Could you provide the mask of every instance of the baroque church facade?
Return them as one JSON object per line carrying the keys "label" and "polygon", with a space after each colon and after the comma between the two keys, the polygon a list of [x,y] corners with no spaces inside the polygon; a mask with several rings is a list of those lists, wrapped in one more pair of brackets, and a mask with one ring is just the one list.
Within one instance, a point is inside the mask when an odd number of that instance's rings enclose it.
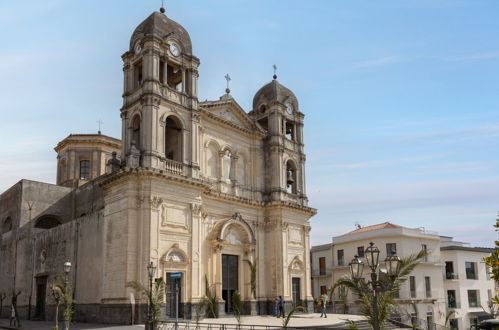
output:
{"label": "baroque church facade", "polygon": [[[309,239],[310,219],[317,211],[308,206],[305,181],[305,159],[303,135],[303,114],[293,93],[274,79],[255,94],[251,111],[245,112],[232,97],[229,88],[219,100],[198,102],[198,68],[200,61],[193,53],[189,34],[183,27],[160,12],[154,12],[133,31],[128,50],[122,55],[124,78],[123,106],[120,111],[122,126],[122,140],[99,134],[70,135],[57,145],[57,185],[23,179],[0,196],[0,292],[22,291],[17,303],[22,317],[43,319],[52,314],[52,304],[48,288],[62,273],[63,263],[68,260],[73,264],[69,275],[76,305],[76,320],[128,323],[130,319],[130,294],[138,294],[125,286],[131,281],[148,282],[147,265],[152,261],[157,267],[156,277],[165,278],[167,294],[164,309],[167,317],[173,315],[175,299],[171,289],[179,285],[181,314],[185,318],[193,317],[195,305],[203,298],[207,285],[217,297],[219,315],[230,314],[232,294],[237,290],[241,293],[246,314],[271,314],[275,297],[281,295],[289,302],[312,304]],[[256,287],[253,292],[251,264],[255,266]],[[172,279],[168,273],[182,273],[182,279]]]}

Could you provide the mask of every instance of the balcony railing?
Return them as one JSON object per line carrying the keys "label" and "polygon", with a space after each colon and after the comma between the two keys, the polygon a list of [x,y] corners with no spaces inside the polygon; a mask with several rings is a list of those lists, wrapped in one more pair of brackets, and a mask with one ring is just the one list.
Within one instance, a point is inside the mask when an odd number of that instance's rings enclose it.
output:
{"label": "balcony railing", "polygon": [[447,272],[449,273],[445,273],[444,279],[449,280],[455,280],[459,279],[459,277],[457,273],[453,273]]}
{"label": "balcony railing", "polygon": [[453,303],[448,302],[447,305],[448,308],[451,309],[457,309],[461,308],[460,303],[458,302],[451,302]]}
{"label": "balcony railing", "polygon": [[184,164],[173,160],[168,159],[164,159],[163,161],[162,159],[163,168],[165,171],[170,173],[182,175],[183,174]]}

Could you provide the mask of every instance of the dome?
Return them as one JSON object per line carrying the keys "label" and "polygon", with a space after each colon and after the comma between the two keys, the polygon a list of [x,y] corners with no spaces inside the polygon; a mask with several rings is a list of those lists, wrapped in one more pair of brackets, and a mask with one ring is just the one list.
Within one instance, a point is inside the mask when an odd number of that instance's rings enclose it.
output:
{"label": "dome", "polygon": [[163,40],[166,36],[170,35],[173,39],[177,39],[181,45],[182,51],[188,54],[192,54],[192,45],[190,37],[188,33],[181,25],[170,19],[165,15],[159,12],[154,12],[136,27],[132,35],[130,42],[130,49],[132,49],[136,40],[146,37],[156,37]]}
{"label": "dome", "polygon": [[253,110],[258,110],[263,104],[268,108],[272,102],[277,101],[283,104],[291,104],[294,109],[298,110],[298,101],[296,97],[293,92],[284,86],[279,83],[276,79],[267,84],[262,87],[255,95],[253,101]]}

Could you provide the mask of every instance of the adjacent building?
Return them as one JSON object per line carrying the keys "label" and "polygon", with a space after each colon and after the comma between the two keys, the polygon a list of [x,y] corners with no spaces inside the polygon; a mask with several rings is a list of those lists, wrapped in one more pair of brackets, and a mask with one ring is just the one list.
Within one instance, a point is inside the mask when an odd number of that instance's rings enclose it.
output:
{"label": "adjacent building", "polygon": [[[447,315],[451,312],[449,325],[455,329],[469,329],[470,324],[489,316],[483,309],[487,310],[491,297],[495,295],[494,281],[490,279],[482,259],[493,251],[492,249],[467,247],[464,243],[453,241],[451,237],[444,237],[423,228],[407,228],[389,222],[358,228],[351,232],[331,238],[333,243],[311,247],[313,296],[317,297],[322,293],[330,289],[337,280],[344,276],[350,276],[349,263],[356,255],[364,259],[364,251],[371,241],[380,249],[380,261],[395,252],[399,257],[404,258],[423,250],[427,250],[427,255],[411,274],[400,290],[398,300],[400,305],[399,318],[409,317],[426,327],[433,324],[444,325]],[[353,297],[339,289],[333,294],[334,310],[340,313],[346,312],[353,313],[357,312]],[[363,275],[367,278],[369,270],[365,266]]]}
{"label": "adjacent building", "polygon": [[[72,263],[69,281],[73,286],[77,320],[100,322],[126,323],[130,321],[131,294],[138,294],[126,286],[131,281],[148,282],[147,266],[151,261],[157,268],[156,277],[164,277],[167,285],[166,316],[173,317],[175,312],[174,288],[179,287],[180,316],[189,318],[208,287],[218,297],[218,314],[232,313],[232,293],[239,291],[244,302],[244,314],[266,314],[272,312],[275,297],[281,295],[290,302],[312,305],[309,238],[311,218],[317,211],[308,206],[305,177],[304,114],[294,93],[279,82],[277,76],[255,93],[252,109],[243,110],[227,89],[218,100],[198,101],[199,58],[195,56],[188,31],[161,12],[154,12],[137,26],[122,57],[124,77],[123,105],[120,111],[122,134],[120,140],[99,134],[71,135],[57,145],[57,185],[23,180],[0,195],[0,292],[22,291],[17,301],[21,317],[43,319],[52,317],[53,305],[48,288],[62,273],[65,260]],[[256,267],[256,291],[252,290],[252,270]],[[169,273],[182,273],[182,278],[172,278]],[[139,306],[145,303],[135,296]]]}
{"label": "adjacent building", "polygon": [[442,237],[441,246],[441,257],[444,264],[444,286],[448,311],[453,311],[450,321],[450,327],[454,329],[469,329],[471,325],[490,317],[491,300],[495,295],[495,281],[490,278],[490,274],[482,258],[489,256],[493,249],[476,247],[468,247],[465,243],[454,241],[449,237]]}

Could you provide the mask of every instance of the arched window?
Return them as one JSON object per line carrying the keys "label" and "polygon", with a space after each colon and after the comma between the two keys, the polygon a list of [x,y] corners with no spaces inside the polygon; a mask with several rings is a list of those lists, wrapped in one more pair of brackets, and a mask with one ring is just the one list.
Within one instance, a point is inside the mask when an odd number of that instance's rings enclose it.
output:
{"label": "arched window", "polygon": [[132,123],[132,141],[134,141],[137,149],[141,149],[141,145],[140,141],[141,133],[140,131],[141,127],[140,117],[137,115],[133,118]]}
{"label": "arched window", "polygon": [[65,159],[61,159],[60,161],[60,165],[59,166],[60,170],[59,175],[60,175],[59,179],[59,183],[65,182],[67,178],[66,175],[67,170],[66,165],[66,161]]}
{"label": "arched window", "polygon": [[36,228],[43,229],[50,229],[55,227],[61,225],[61,221],[55,216],[51,215],[47,215],[40,217],[35,223],[34,227]]}
{"label": "arched window", "polygon": [[288,193],[291,193],[296,194],[297,192],[297,182],[296,169],[296,165],[290,160],[288,160],[286,164],[286,188]]}
{"label": "arched window", "polygon": [[1,231],[2,234],[6,233],[12,230],[13,226],[12,219],[9,217],[7,217],[2,224]]}
{"label": "arched window", "polygon": [[178,162],[182,162],[183,134],[182,126],[180,122],[177,118],[171,116],[166,119],[165,126],[165,157],[168,159],[173,160]]}
{"label": "arched window", "polygon": [[90,178],[90,161],[88,160],[81,160],[80,163],[80,179],[85,180],[89,180]]}

